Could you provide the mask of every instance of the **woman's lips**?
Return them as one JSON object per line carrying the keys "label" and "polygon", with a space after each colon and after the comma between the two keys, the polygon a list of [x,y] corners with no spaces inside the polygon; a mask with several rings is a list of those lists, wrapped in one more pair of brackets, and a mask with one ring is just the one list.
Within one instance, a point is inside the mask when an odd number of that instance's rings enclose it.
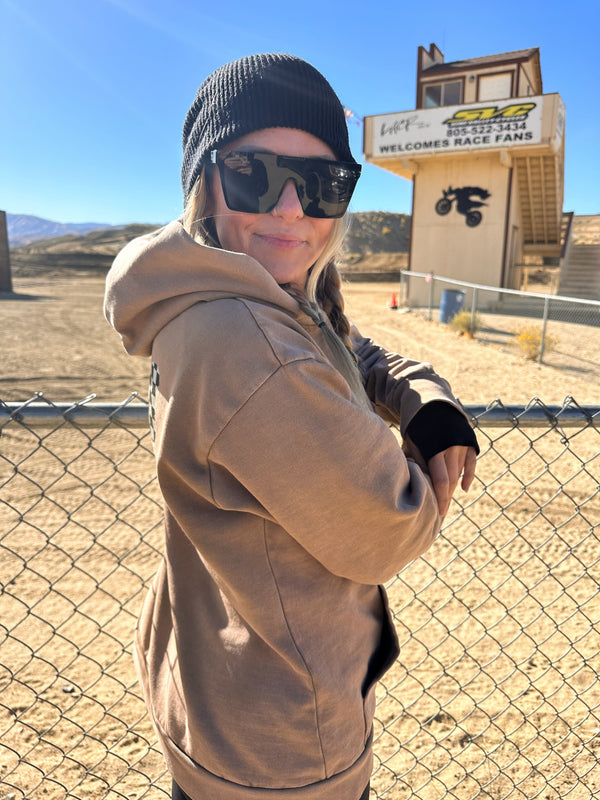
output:
{"label": "woman's lips", "polygon": [[283,249],[293,249],[302,245],[305,242],[297,237],[283,234],[272,233],[266,234],[257,234],[257,236],[270,246],[277,247]]}

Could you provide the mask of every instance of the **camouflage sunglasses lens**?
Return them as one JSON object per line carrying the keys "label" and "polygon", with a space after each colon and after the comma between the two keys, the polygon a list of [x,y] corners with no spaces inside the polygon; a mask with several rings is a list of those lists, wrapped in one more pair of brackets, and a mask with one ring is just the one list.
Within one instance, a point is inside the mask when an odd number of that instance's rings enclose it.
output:
{"label": "camouflage sunglasses lens", "polygon": [[272,153],[233,151],[219,156],[214,150],[211,154],[212,163],[217,163],[226,204],[231,210],[247,213],[268,213],[275,207],[286,183],[293,180],[304,214],[314,218],[337,218],[343,216],[346,211],[361,171],[360,164],[332,161],[326,159],[276,155]]}

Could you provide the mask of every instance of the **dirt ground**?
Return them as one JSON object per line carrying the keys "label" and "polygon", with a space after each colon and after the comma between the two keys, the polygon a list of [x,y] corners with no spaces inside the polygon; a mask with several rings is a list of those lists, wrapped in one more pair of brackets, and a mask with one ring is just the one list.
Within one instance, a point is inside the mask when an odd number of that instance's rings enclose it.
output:
{"label": "dirt ground", "polygon": [[[558,341],[556,351],[547,355],[548,364],[539,365],[526,360],[517,347],[511,331],[517,330],[522,320],[498,315],[482,314],[482,330],[473,341],[461,337],[447,326],[427,319],[426,312],[412,311],[406,313],[389,310],[392,294],[399,287],[391,283],[346,283],[347,313],[362,332],[389,349],[415,359],[432,362],[437,371],[448,379],[458,397],[466,404],[485,404],[497,398],[508,404],[524,404],[536,396],[547,404],[560,404],[568,394],[582,404],[597,404],[600,398],[598,376],[600,329],[565,323],[550,322],[549,331]],[[55,402],[78,400],[94,392],[100,402],[122,401],[133,390],[146,397],[148,364],[145,359],[129,357],[122,349],[119,338],[109,327],[102,315],[103,278],[84,273],[74,274],[58,273],[37,278],[14,278],[14,297],[4,295],[0,300],[0,325],[4,333],[0,382],[0,400],[21,402],[39,390]]]}
{"label": "dirt ground", "polygon": [[[531,798],[589,800],[600,792],[600,736],[598,546],[600,542],[598,430],[569,433],[505,429],[479,432],[482,451],[477,481],[468,496],[460,493],[432,550],[396,579],[388,589],[402,648],[401,657],[380,686],[376,728],[374,790],[391,800],[442,800],[447,797],[516,800]],[[132,627],[161,549],[161,513],[147,433],[111,428],[98,434],[75,430],[29,431],[11,423],[0,436],[0,584],[0,623],[8,632],[0,641],[0,800],[118,800],[165,800],[169,783],[136,687],[131,655]],[[77,401],[95,392],[98,402],[121,402],[135,390],[145,399],[148,363],[128,356],[102,317],[103,280],[87,274],[15,279],[16,297],[0,299],[0,324],[4,333],[0,400],[22,402],[38,391],[54,402]],[[407,356],[432,362],[465,404],[485,405],[498,397],[506,404],[524,404],[536,396],[550,406],[571,395],[581,404],[600,405],[597,378],[591,367],[600,348],[599,330],[562,324],[554,332],[564,348],[579,355],[559,367],[529,363],[515,348],[510,332],[517,321],[484,315],[482,332],[472,341],[415,311],[401,313],[389,309],[394,284],[349,284],[346,291],[349,315],[365,335]]]}

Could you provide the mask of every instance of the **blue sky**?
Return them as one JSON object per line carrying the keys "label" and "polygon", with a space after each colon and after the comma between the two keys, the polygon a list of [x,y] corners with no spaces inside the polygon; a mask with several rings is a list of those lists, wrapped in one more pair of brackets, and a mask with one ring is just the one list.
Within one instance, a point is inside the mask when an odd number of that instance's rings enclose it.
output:
{"label": "blue sky", "polygon": [[[566,105],[566,156],[564,209],[581,214],[600,214],[600,66],[600,2],[583,0],[570,4],[553,0],[506,0],[496,3],[422,1],[373,3],[355,0],[307,0],[292,2],[174,0],[0,0],[0,207],[11,213],[33,214],[63,222],[162,223],[180,215],[182,202],[179,178],[182,121],[198,87],[206,75],[225,62],[253,52],[277,51],[294,53],[313,63],[330,81],[344,104],[359,116],[412,109],[415,105],[417,47],[435,42],[449,61],[535,47],[540,47],[544,93],[559,92]],[[410,212],[412,183],[371,165],[365,165],[351,209]],[[351,145],[356,158],[362,161],[362,125],[349,122]]]}

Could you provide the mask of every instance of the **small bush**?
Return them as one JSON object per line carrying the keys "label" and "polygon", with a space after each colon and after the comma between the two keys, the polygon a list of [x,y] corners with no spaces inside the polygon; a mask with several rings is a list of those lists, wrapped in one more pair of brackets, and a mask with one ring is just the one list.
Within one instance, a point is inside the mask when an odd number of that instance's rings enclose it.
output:
{"label": "small bush", "polygon": [[476,312],[473,317],[470,311],[463,310],[458,312],[449,322],[450,327],[455,330],[461,335],[469,336],[476,333],[481,327],[481,320],[479,314]]}
{"label": "small bush", "polygon": [[[539,359],[542,342],[542,328],[538,326],[530,325],[521,328],[515,332],[516,341],[526,358],[529,360],[535,361]],[[546,332],[544,343],[544,351],[546,352],[555,348],[557,344],[557,339]]]}

